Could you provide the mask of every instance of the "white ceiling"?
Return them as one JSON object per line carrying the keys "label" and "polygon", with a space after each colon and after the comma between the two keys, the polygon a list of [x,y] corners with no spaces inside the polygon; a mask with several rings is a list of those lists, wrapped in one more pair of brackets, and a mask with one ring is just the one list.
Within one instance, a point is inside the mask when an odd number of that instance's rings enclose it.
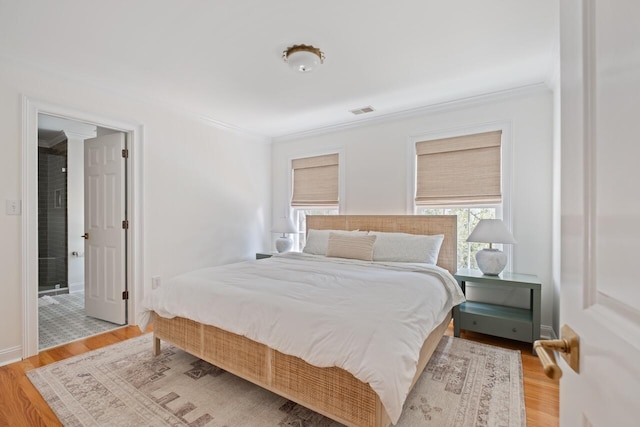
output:
{"label": "white ceiling", "polygon": [[[32,63],[94,85],[173,106],[249,132],[275,137],[347,123],[466,97],[544,82],[553,70],[558,34],[558,0],[273,0],[56,0],[0,0],[0,54]],[[282,51],[292,44],[312,44],[324,50],[326,62],[310,74],[295,74],[281,59]],[[372,105],[377,112],[354,117],[348,110]]]}

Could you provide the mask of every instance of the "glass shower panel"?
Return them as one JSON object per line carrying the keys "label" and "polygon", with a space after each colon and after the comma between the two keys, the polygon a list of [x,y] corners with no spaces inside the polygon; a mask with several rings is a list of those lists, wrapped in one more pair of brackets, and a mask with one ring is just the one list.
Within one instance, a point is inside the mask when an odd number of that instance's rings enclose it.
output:
{"label": "glass shower panel", "polygon": [[38,154],[38,206],[39,258],[39,292],[54,292],[58,289],[66,291],[68,287],[68,274],[67,203],[67,141],[65,140],[50,147],[39,147]]}

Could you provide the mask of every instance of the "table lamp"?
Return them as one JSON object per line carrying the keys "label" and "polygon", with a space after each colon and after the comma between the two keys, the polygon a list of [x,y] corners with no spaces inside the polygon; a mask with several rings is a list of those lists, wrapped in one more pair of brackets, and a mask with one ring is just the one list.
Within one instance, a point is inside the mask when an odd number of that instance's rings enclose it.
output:
{"label": "table lamp", "polygon": [[279,218],[274,224],[271,230],[274,233],[282,233],[282,235],[276,239],[275,246],[276,244],[276,250],[280,253],[286,252],[290,251],[293,245],[293,240],[286,234],[292,233],[296,233],[298,232],[297,228],[291,219],[292,218]]}
{"label": "table lamp", "polygon": [[476,253],[476,259],[479,269],[486,275],[492,275],[497,276],[502,272],[507,263],[507,258],[506,254],[499,250],[492,247],[493,243],[509,244],[513,244],[517,243],[511,233],[500,219],[481,219],[466,241],[471,242],[489,243],[489,248],[484,248]]}

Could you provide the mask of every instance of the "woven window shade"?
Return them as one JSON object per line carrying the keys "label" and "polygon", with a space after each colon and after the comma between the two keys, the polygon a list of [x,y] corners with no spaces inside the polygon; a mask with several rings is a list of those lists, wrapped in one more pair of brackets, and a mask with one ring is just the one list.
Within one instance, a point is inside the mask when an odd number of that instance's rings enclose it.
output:
{"label": "woven window shade", "polygon": [[339,202],[339,188],[338,184],[339,176],[339,158],[338,154],[326,155],[292,160],[293,178],[293,192],[291,206],[295,207],[316,206],[338,206]]}
{"label": "woven window shade", "polygon": [[501,187],[501,131],[494,131],[485,133],[420,142],[416,143],[417,165],[417,179],[415,203],[419,206],[447,206],[456,205],[460,206],[501,204],[502,200]]}

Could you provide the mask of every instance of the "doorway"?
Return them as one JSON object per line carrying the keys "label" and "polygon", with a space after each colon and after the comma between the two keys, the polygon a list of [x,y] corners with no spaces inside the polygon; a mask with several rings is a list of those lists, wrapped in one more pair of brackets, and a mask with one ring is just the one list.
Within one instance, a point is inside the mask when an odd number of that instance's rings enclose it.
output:
{"label": "doorway", "polygon": [[[127,146],[127,179],[121,183],[124,196],[123,210],[126,202],[126,217],[127,225],[126,236],[121,243],[125,254],[121,261],[125,267],[120,280],[110,281],[124,285],[123,292],[93,295],[112,301],[119,299],[120,306],[126,315],[120,323],[125,324],[137,324],[137,302],[142,296],[144,279],[143,274],[142,207],[142,139],[143,129],[141,125],[72,109],[23,96],[22,173],[22,300],[23,311],[22,332],[22,357],[25,358],[39,354],[38,337],[39,246],[38,217],[38,121],[39,114],[116,131]],[[83,257],[72,255],[73,246],[67,245],[68,262],[75,259],[84,262]],[[69,289],[73,290],[73,281],[68,280]],[[67,235],[75,236],[70,228]],[[110,156],[117,151],[112,150]]]}
{"label": "doorway", "polygon": [[[120,131],[40,113],[38,117],[38,349],[43,350],[110,330],[126,324],[126,304],[122,299],[111,301],[104,299],[105,280],[101,280],[101,272],[106,272],[109,259],[94,250],[99,239],[98,233],[91,233],[93,238],[89,241],[85,219],[91,222],[102,215],[95,210],[105,210],[112,206],[121,206],[126,210],[125,192],[126,182],[105,193],[102,187],[110,182],[103,179],[97,186],[92,184],[105,173],[96,170],[95,161],[103,161],[105,157],[92,155],[96,148],[104,149],[106,140],[125,140],[125,134]],[[111,279],[126,282],[126,263],[120,262],[111,266]],[[111,245],[116,254],[110,259],[119,258],[124,259],[126,248]],[[121,176],[116,178],[125,181],[126,162],[116,168]],[[117,241],[126,230],[111,230]],[[116,305],[116,315],[110,315],[109,311],[112,305]],[[95,205],[96,199],[102,205]]]}

